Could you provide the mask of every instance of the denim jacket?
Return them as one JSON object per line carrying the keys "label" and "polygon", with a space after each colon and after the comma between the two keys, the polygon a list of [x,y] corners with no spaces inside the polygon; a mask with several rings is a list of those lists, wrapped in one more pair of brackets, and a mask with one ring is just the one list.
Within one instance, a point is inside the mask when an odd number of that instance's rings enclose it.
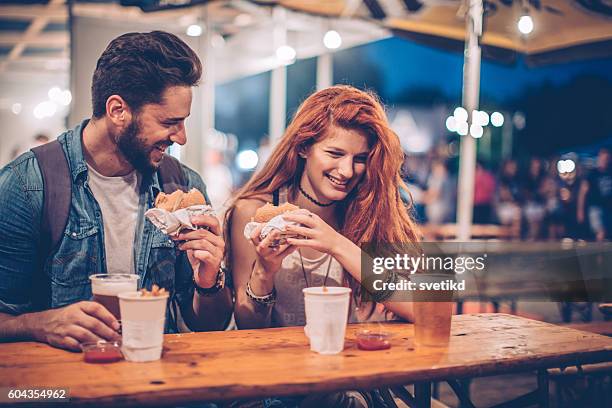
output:
{"label": "denim jacket", "polygon": [[[103,219],[100,208],[88,184],[88,169],[83,155],[81,137],[88,120],[58,137],[68,160],[72,181],[72,199],[64,235],[56,251],[46,259],[42,259],[40,234],[43,209],[43,181],[36,158],[31,151],[25,153],[0,170],[0,312],[16,315],[48,308],[56,308],[92,298],[89,275],[106,272]],[[156,173],[147,179],[142,179],[139,195],[139,210],[134,243],[135,272],[140,276],[139,286],[150,288],[154,283],[170,290],[171,298],[166,327],[166,331],[176,331],[176,306],[191,307],[193,295],[192,269],[184,252],[178,251],[171,240],[144,217],[145,211],[153,206],[154,199],[161,188]],[[36,301],[35,280],[42,276],[49,282],[49,298],[46,305],[39,306]],[[189,189],[196,188],[202,192],[208,201],[204,184],[199,175],[189,168],[182,166]]]}

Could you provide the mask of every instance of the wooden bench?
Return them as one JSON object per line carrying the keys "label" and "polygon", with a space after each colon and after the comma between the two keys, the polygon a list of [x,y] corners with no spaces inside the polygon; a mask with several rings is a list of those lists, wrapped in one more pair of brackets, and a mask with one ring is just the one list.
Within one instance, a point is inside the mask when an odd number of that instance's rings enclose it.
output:
{"label": "wooden bench", "polygon": [[603,335],[608,336],[612,336],[612,321],[595,321],[597,322],[576,323],[572,323],[562,324],[563,327],[567,327],[575,329]]}
{"label": "wooden bench", "polygon": [[[488,224],[475,224],[471,226],[471,237],[475,239],[494,239],[509,240],[518,239],[521,231],[511,226],[507,226]],[[449,240],[456,239],[458,235],[458,224],[446,224],[438,225],[427,224],[420,226],[420,228],[425,240]]]}
{"label": "wooden bench", "polygon": [[[603,362],[604,363],[578,365],[561,368],[551,368],[547,370],[548,378],[555,384],[556,392],[557,404],[563,406],[568,399],[570,405],[574,403],[581,403],[576,398],[584,398],[595,394],[605,386],[606,380],[612,373],[612,362]],[[599,321],[595,322],[560,324],[560,326],[608,336],[612,336],[612,321]],[[605,406],[612,401],[600,401]],[[603,390],[604,398],[607,393]]]}

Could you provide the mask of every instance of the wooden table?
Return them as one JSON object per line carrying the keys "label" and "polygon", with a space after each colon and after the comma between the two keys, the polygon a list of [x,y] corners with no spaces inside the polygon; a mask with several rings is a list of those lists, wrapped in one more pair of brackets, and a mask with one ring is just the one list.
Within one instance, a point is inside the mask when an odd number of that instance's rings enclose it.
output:
{"label": "wooden table", "polygon": [[0,387],[68,387],[72,404],[103,406],[150,405],[169,405],[200,401],[229,400],[322,392],[347,389],[364,389],[414,383],[425,406],[429,402],[428,391],[429,382],[521,371],[535,370],[612,360],[612,338],[504,314],[454,315],[451,341],[448,348],[415,348],[413,341],[413,325],[401,323],[384,323],[384,329],[394,334],[391,350],[363,352],[356,347],[354,334],[360,325],[349,325],[345,351],[338,355],[324,356],[310,352],[302,327],[290,328],[167,335],[165,339],[166,350],[162,360],[148,363],[121,362],[105,365],[86,364],[81,354],[62,351],[40,343],[0,344]]}

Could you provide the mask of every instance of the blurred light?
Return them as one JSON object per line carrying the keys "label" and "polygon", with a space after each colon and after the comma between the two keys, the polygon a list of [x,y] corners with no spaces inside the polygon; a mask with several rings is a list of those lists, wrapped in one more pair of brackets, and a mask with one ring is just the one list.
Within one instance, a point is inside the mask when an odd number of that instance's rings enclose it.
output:
{"label": "blurred light", "polygon": [[325,33],[323,40],[323,42],[326,48],[331,49],[336,49],[340,47],[342,43],[342,39],[340,35],[337,31],[333,30],[330,30]]}
{"label": "blurred light", "polygon": [[223,36],[219,34],[216,34],[212,36],[211,40],[211,44],[213,48],[220,48],[224,47],[226,42]]}
{"label": "blurred light", "polygon": [[480,124],[476,123],[472,123],[470,126],[470,135],[475,138],[481,138],[483,134],[483,128]]}
{"label": "blurred light", "polygon": [[60,105],[67,106],[71,104],[72,98],[71,92],[69,90],[66,90],[62,91],[58,101],[57,101]]}
{"label": "blurred light", "polygon": [[517,130],[521,130],[525,128],[526,124],[526,120],[525,116],[522,112],[518,111],[516,112],[515,112],[512,118],[512,121],[514,125]]}
{"label": "blurred light", "polygon": [[202,27],[198,24],[191,24],[193,25],[189,25],[186,31],[186,35],[193,37],[197,37],[201,36],[203,31]]}
{"label": "blurred light", "polygon": [[504,123],[504,115],[499,112],[493,112],[491,115],[490,119],[493,126],[497,127],[501,127]]}
{"label": "blurred light", "polygon": [[456,122],[467,122],[468,118],[468,114],[466,110],[462,107],[457,107],[454,111],[454,116],[456,120]]}
{"label": "blurred light", "polygon": [[48,96],[51,101],[60,103],[59,102],[59,101],[62,96],[62,91],[59,87],[55,86],[48,91]]}
{"label": "blurred light", "polygon": [[557,169],[559,173],[560,174],[564,174],[571,173],[575,170],[576,166],[574,161],[570,159],[566,159],[568,160],[559,160],[557,163]]}
{"label": "blurred light", "polygon": [[520,18],[517,25],[520,32],[525,35],[529,34],[533,31],[534,27],[533,19],[528,15],[524,15],[520,17]]}
{"label": "blurred light", "polygon": [[474,112],[473,110],[473,120],[472,118],[473,123],[476,123],[483,127],[487,126],[489,123],[489,115],[484,111],[479,111],[475,110]]}
{"label": "blurred light", "polygon": [[446,120],[446,125],[447,129],[451,132],[455,132],[457,129],[457,124],[456,120],[454,116],[449,116]]}
{"label": "blurred light", "polygon": [[457,133],[462,136],[464,136],[468,134],[468,126],[467,122],[461,122],[457,123]]}
{"label": "blurred light", "polygon": [[296,51],[291,47],[287,45],[284,45],[279,47],[276,51],[276,55],[277,57],[281,62],[288,63],[292,62],[295,59],[296,55]]}
{"label": "blurred light", "polygon": [[238,166],[241,170],[250,170],[254,169],[257,165],[258,161],[258,156],[256,152],[252,150],[245,150],[240,152],[239,152],[236,158],[236,162]]}
{"label": "blurred light", "polygon": [[22,109],[22,105],[19,103],[15,103],[13,104],[12,105],[11,110],[13,114],[18,115],[21,113]]}
{"label": "blurred light", "polygon": [[233,23],[237,26],[242,27],[250,25],[253,21],[253,17],[249,14],[245,13],[241,13],[235,17]]}
{"label": "blurred light", "polygon": [[52,117],[56,113],[57,107],[53,102],[49,101],[45,101],[40,103],[35,107],[33,112],[34,116],[38,119],[42,119],[46,117]]}

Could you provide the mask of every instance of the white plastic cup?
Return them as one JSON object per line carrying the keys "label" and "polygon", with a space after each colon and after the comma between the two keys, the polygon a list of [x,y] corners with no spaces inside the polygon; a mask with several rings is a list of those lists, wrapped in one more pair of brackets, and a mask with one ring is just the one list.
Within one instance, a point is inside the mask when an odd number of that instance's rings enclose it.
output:
{"label": "white plastic cup", "polygon": [[163,339],[168,293],[158,296],[144,296],[139,292],[126,292],[118,295],[120,302],[122,321],[122,351],[126,360],[136,362],[142,362],[158,360],[162,357]]}
{"label": "white plastic cup", "polygon": [[329,355],[340,353],[344,348],[344,343],[349,310],[351,289],[344,287],[311,287],[303,289],[305,304],[306,325],[304,329],[306,335],[310,341],[310,349],[320,354]]}

